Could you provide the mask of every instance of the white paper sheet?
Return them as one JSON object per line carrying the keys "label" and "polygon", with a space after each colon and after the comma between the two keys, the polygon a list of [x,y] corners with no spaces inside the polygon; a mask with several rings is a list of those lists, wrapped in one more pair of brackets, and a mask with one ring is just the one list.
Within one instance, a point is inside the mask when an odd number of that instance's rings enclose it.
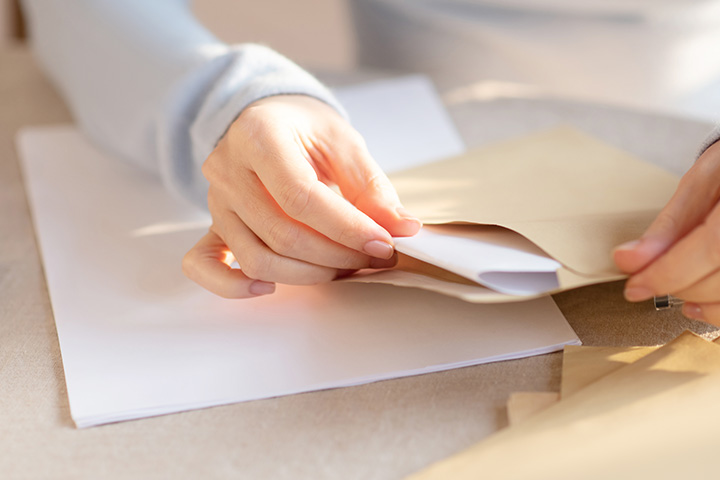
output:
{"label": "white paper sheet", "polygon": [[178,261],[207,225],[206,215],[168,196],[156,179],[97,152],[71,127],[26,130],[19,143],[60,341],[72,415],[79,427],[215,405],[359,383],[553,351],[578,340],[550,298],[513,305],[476,305],[416,290],[375,285],[334,284],[317,287],[280,287],[274,295],[250,300],[230,301],[215,297],[183,278]]}
{"label": "white paper sheet", "polygon": [[80,427],[287,394],[348,385],[554,351],[580,342],[550,298],[512,305],[476,305],[418,290],[376,285],[338,283],[313,287],[279,286],[275,295],[237,302],[216,297],[187,280],[180,271],[180,259],[209,225],[208,214],[170,196],[154,177],[97,151],[71,126],[28,129],[20,134],[18,143],[60,342],[72,417]]}
{"label": "white paper sheet", "polygon": [[500,292],[517,295],[529,295],[542,293],[556,289],[559,285],[556,272],[562,265],[550,257],[530,241],[515,232],[495,226],[459,225],[442,225],[438,226],[426,226],[414,237],[395,238],[396,250],[423,261],[428,262]]}
{"label": "white paper sheet", "polygon": [[348,111],[352,124],[364,137],[370,152],[379,165],[388,173],[463,153],[465,149],[463,141],[455,128],[432,83],[427,76],[415,75],[371,82],[337,89],[333,91]]}

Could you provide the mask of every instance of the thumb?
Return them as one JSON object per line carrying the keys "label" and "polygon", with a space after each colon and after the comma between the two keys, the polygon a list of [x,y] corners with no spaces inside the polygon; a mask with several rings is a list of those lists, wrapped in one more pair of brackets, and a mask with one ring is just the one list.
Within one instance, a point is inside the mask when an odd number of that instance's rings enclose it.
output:
{"label": "thumb", "polygon": [[631,241],[616,247],[613,253],[614,260],[619,269],[624,272],[630,274],[636,273],[644,268],[670,248],[681,236],[681,231],[675,217],[670,213],[663,211],[655,220],[648,229],[639,239]]}
{"label": "thumb", "polygon": [[395,189],[386,175],[370,155],[362,139],[358,134],[358,139],[354,139],[355,144],[351,147],[347,153],[338,155],[333,170],[333,179],[339,187],[344,197],[351,202],[354,206],[367,215],[394,236],[411,236],[417,233],[422,225],[419,219],[403,208]]}
{"label": "thumb", "polygon": [[708,175],[706,164],[701,157],[691,170],[684,176],[672,198],[659,214],[644,234],[638,239],[619,246],[614,250],[613,255],[615,263],[623,272],[633,274],[643,269],[664,253],[676,242],[702,223],[713,207],[717,200],[716,175]]}

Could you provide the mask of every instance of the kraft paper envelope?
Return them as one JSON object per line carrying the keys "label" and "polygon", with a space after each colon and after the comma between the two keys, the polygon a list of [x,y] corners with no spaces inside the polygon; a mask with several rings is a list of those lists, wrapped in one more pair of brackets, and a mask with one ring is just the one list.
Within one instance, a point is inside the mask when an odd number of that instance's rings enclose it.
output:
{"label": "kraft paper envelope", "polygon": [[[509,398],[507,404],[508,419],[510,424],[514,425],[560,401],[605,376],[657,350],[660,346],[603,347],[599,346],[583,346],[569,345],[564,348],[560,393],[552,392],[514,392]],[[718,343],[720,338],[713,342]]]}
{"label": "kraft paper envelope", "polygon": [[[560,399],[564,398],[584,388],[588,385],[626,365],[632,363],[657,350],[661,346],[612,347],[582,346],[571,345],[564,348],[562,369]],[[712,342],[720,344],[720,336]]]}
{"label": "kraft paper envelope", "polygon": [[[507,411],[509,423],[515,425],[580,390],[603,377],[657,350],[660,346],[605,347],[599,346],[585,346],[569,345],[564,348],[560,393],[552,392],[514,392],[509,398],[507,404]],[[713,342],[718,343],[720,337]]]}
{"label": "kraft paper envelope", "polygon": [[623,367],[636,361],[657,350],[660,346],[626,347],[598,347],[591,346],[580,349],[564,348],[560,397],[564,399],[603,377]]}
{"label": "kraft paper envelope", "polygon": [[588,385],[626,365],[634,362],[658,349],[659,346],[625,347],[612,347],[578,346],[573,345],[564,347],[560,392],[516,392],[510,395],[506,405],[508,420],[510,425],[515,425],[558,402],[562,399],[584,388]]}
{"label": "kraft paper envelope", "polygon": [[510,395],[506,405],[508,421],[509,425],[516,425],[529,418],[541,411],[557,403],[560,399],[559,393],[555,392],[515,392]]}
{"label": "kraft paper envelope", "polygon": [[[501,226],[526,237],[562,266],[557,272],[559,287],[547,293],[623,278],[612,262],[611,251],[615,246],[639,237],[671,197],[678,184],[678,178],[672,174],[571,128],[562,127],[478,149],[457,157],[403,171],[390,176],[405,206],[426,224],[472,224]],[[538,295],[510,295],[497,292],[460,279],[450,272],[440,272],[429,264],[440,262],[403,258],[398,269],[359,275],[351,281],[376,282],[424,288],[476,302],[491,302],[521,300]]]}
{"label": "kraft paper envelope", "polygon": [[520,424],[502,431],[485,441],[410,477],[415,480],[496,478],[511,479],[678,478],[709,478],[708,473],[716,474],[716,467],[706,459],[716,457],[716,439],[720,418],[715,414],[720,397],[720,346],[687,332],[675,340],[634,362],[618,369]]}

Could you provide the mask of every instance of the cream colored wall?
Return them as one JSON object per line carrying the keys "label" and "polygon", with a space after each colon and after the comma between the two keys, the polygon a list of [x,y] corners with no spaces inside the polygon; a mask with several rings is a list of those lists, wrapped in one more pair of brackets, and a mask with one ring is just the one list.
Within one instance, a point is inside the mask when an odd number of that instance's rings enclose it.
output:
{"label": "cream colored wall", "polygon": [[193,7],[196,15],[206,26],[222,39],[228,42],[257,42],[266,44],[306,67],[327,70],[342,70],[350,68],[354,65],[352,30],[347,0],[195,0]]}

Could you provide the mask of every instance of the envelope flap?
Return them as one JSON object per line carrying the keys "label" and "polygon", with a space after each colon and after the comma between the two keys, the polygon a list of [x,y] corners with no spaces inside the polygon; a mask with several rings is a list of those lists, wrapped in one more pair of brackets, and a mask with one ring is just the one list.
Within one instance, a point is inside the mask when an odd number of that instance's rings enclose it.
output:
{"label": "envelope flap", "polygon": [[678,178],[672,174],[571,128],[561,127],[471,151],[460,156],[393,174],[391,178],[405,206],[427,224],[463,222],[504,226],[524,235],[568,268],[587,275],[604,275],[616,271],[609,254],[617,244],[636,238],[649,224],[660,209],[667,203],[677,186]]}

